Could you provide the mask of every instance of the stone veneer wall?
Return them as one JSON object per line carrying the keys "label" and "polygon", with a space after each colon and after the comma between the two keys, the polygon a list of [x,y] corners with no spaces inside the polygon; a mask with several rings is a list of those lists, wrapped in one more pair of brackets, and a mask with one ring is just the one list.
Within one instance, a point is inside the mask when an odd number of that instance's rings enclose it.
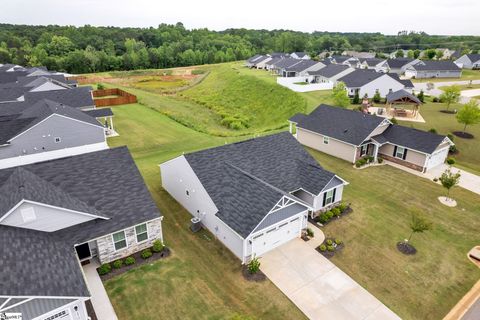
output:
{"label": "stone veneer wall", "polygon": [[417,165],[410,162],[387,155],[379,153],[378,156],[379,156],[386,160],[399,164],[417,171],[423,172],[423,167]]}
{"label": "stone veneer wall", "polygon": [[[124,229],[127,243],[127,247],[117,251],[114,249],[112,234],[107,235],[98,239],[97,238],[98,253],[98,257],[101,263],[107,263],[118,259],[123,258],[152,246],[153,242],[158,239],[163,242],[162,228],[161,223],[161,218],[158,218],[147,223],[148,235],[149,239],[141,243],[137,243],[135,231],[135,227],[134,226]],[[122,231],[120,229],[116,232]]]}

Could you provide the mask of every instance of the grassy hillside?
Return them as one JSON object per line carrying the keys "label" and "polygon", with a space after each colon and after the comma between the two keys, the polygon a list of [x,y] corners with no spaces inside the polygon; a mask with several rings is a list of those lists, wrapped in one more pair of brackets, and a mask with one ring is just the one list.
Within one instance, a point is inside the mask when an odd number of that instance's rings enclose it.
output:
{"label": "grassy hillside", "polygon": [[306,111],[306,100],[296,93],[277,85],[240,72],[238,64],[223,64],[212,68],[209,75],[199,84],[181,93],[181,97],[194,102],[211,110],[221,118],[220,123],[227,128],[237,133],[253,133],[282,128],[287,125],[286,120],[295,113]]}

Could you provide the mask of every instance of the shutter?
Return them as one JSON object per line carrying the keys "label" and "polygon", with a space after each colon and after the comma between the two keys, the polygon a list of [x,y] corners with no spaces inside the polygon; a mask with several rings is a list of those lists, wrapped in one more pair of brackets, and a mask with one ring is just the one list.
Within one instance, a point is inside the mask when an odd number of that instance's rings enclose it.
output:
{"label": "shutter", "polygon": [[368,144],[367,147],[366,151],[366,155],[369,155],[370,144]]}
{"label": "shutter", "polygon": [[333,190],[332,203],[335,203],[336,193],[336,188],[334,189]]}
{"label": "shutter", "polygon": [[398,146],[394,146],[393,155],[393,157],[396,157],[397,147]]}
{"label": "shutter", "polygon": [[326,197],[327,195],[325,191],[323,198],[323,202],[322,207],[324,207],[326,203]]}
{"label": "shutter", "polygon": [[403,155],[403,160],[405,160],[407,155],[407,151],[408,151],[405,147]]}

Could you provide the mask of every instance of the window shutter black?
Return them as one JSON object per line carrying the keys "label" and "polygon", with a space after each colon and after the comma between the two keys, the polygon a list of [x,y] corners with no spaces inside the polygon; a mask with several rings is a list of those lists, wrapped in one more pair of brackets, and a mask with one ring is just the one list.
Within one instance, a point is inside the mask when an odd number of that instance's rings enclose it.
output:
{"label": "window shutter black", "polygon": [[332,203],[336,202],[335,201],[336,193],[336,189],[337,188],[333,189],[333,192]]}
{"label": "window shutter black", "polygon": [[323,198],[323,202],[322,207],[324,207],[326,203],[326,198],[327,194],[325,191]]}
{"label": "window shutter black", "polygon": [[407,151],[409,150],[405,149],[404,148],[403,159],[404,160],[406,159]]}
{"label": "window shutter black", "polygon": [[393,155],[393,157],[396,157],[397,147],[398,146],[394,146]]}

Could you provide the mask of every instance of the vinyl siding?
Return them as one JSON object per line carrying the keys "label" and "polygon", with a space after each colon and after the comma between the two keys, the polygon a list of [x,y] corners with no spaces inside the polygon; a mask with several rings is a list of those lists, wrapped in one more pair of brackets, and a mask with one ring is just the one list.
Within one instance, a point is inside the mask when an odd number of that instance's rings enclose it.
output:
{"label": "vinyl siding", "polygon": [[323,144],[323,135],[310,132],[303,129],[297,127],[297,140],[302,144],[309,147],[314,149],[334,156],[340,158],[349,162],[353,162],[355,151],[355,147],[351,145],[345,143],[331,138],[329,140],[329,144]]}
{"label": "vinyl siding", "polygon": [[[418,166],[423,167],[425,163],[426,157],[426,155],[410,149],[408,149],[407,154],[405,161],[409,162]],[[379,154],[384,154],[389,156],[393,156],[394,146],[395,145],[390,144],[386,144],[382,146],[381,146],[379,150]]]}

